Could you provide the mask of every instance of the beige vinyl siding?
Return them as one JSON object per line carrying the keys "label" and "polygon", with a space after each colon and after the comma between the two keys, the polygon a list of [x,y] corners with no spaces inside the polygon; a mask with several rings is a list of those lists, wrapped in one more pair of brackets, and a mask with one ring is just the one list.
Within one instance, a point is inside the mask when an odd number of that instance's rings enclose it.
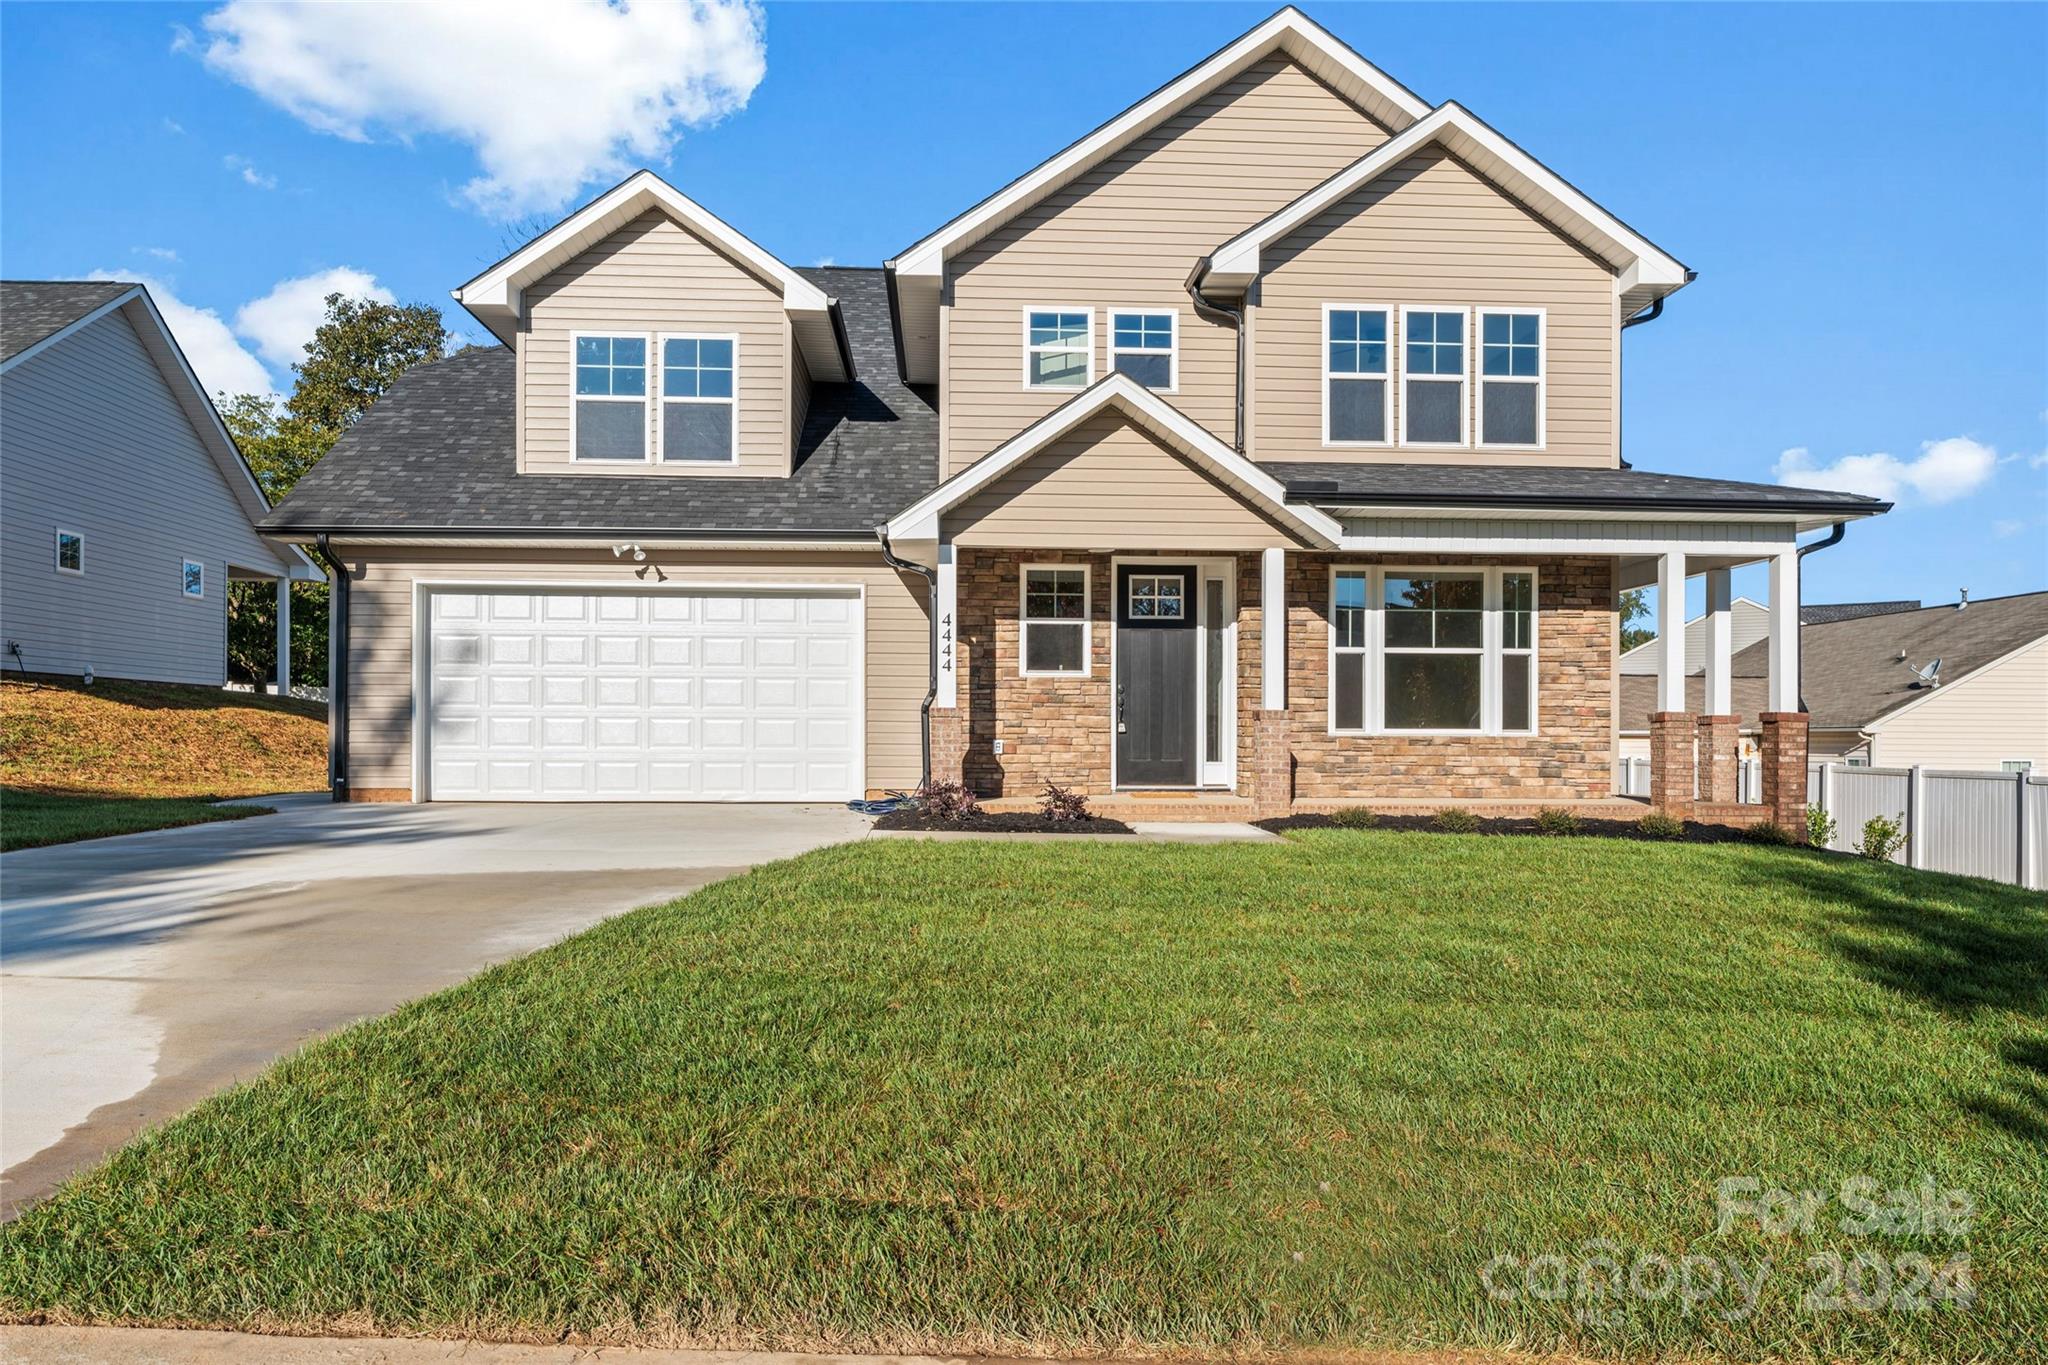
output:
{"label": "beige vinyl siding", "polygon": [[[412,788],[414,594],[416,580],[596,586],[629,590],[646,586],[631,568],[602,549],[510,549],[494,553],[484,548],[340,546],[337,551],[352,571],[349,650],[350,786],[356,790]],[[689,553],[654,549],[649,558],[667,577],[666,588],[727,584],[861,585],[864,589],[866,783],[870,789],[914,787],[921,775],[920,706],[928,685],[929,632],[923,579],[892,572],[874,552],[721,551]]]}
{"label": "beige vinyl siding", "polygon": [[[1268,250],[1253,317],[1251,453],[1263,460],[1501,462],[1613,467],[1617,462],[1615,338],[1619,323],[1612,271],[1452,156],[1433,148],[1404,161]],[[1323,446],[1322,379],[1324,304],[1388,305],[1398,335],[1402,305],[1467,307],[1467,402],[1471,449]],[[1546,310],[1546,447],[1537,451],[1478,447],[1477,307],[1531,306]],[[1401,370],[1397,353],[1387,432],[1398,438]]]}
{"label": "beige vinyl siding", "polygon": [[946,517],[947,533],[957,546],[1062,549],[1141,549],[1164,545],[1191,551],[1236,551],[1299,543],[1236,496],[1117,413],[1104,413],[1092,418],[974,495]]}
{"label": "beige vinyl siding", "polygon": [[[517,347],[520,429],[519,469],[534,473],[776,476],[788,474],[794,437],[790,422],[792,392],[788,366],[793,342],[779,291],[659,212],[649,212],[582,253],[527,290]],[[593,332],[647,336],[651,355],[662,333],[731,334],[738,336],[738,464],[731,465],[571,461],[570,408],[573,380],[572,333]],[[649,375],[648,448],[655,450],[655,375]]]}
{"label": "beige vinyl siding", "polygon": [[[226,591],[230,564],[271,576],[284,571],[282,553],[260,537],[123,308],[105,316],[0,376],[0,636],[19,643],[29,671],[76,675],[89,665],[98,676],[218,685],[226,681]],[[73,576],[55,570],[55,533],[59,527],[83,534],[85,573]],[[187,599],[182,592],[182,561],[188,557],[205,564],[204,597]]]}
{"label": "beige vinyl siding", "polygon": [[948,302],[941,319],[944,472],[949,474],[982,456],[1072,395],[1072,391],[1023,388],[1024,312],[1029,306],[1092,306],[1097,378],[1108,365],[1108,313],[1121,307],[1176,312],[1180,336],[1176,405],[1227,441],[1234,439],[1235,340],[1230,328],[1195,315],[1184,281],[1200,257],[1387,139],[1385,129],[1291,61],[1277,56],[1252,67],[948,262]]}
{"label": "beige vinyl siding", "polygon": [[2003,761],[2030,760],[2039,772],[2048,775],[2048,638],[1965,677],[1941,687],[1924,700],[1872,726],[1874,762],[1885,767],[1925,766],[1950,769],[1997,770]]}

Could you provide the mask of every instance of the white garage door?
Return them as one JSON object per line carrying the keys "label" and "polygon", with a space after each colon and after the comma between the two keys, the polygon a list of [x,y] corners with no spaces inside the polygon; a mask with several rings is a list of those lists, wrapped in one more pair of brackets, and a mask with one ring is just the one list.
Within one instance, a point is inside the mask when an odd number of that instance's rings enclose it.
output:
{"label": "white garage door", "polygon": [[678,594],[436,591],[430,597],[426,776],[429,799],[576,801],[727,800],[842,800],[861,795],[859,599],[851,594],[744,592]]}

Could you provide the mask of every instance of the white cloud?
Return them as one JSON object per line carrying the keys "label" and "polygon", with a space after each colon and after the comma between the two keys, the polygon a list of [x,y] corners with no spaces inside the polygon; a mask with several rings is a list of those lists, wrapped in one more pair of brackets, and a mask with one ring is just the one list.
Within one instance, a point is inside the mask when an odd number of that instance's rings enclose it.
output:
{"label": "white cloud", "polygon": [[1993,522],[1993,533],[2000,538],[2006,538],[2016,534],[2026,528],[2027,522],[2014,519],[1998,519]]}
{"label": "white cloud", "polygon": [[161,261],[171,264],[176,264],[180,259],[179,253],[174,249],[162,247],[146,247],[140,249],[143,253]]}
{"label": "white cloud", "polygon": [[261,362],[235,338],[229,327],[216,311],[185,304],[163,280],[131,272],[94,271],[86,278],[143,283],[203,387],[211,394],[273,393],[272,379]]}
{"label": "white cloud", "polygon": [[560,207],[591,182],[619,178],[634,165],[665,160],[684,127],[702,127],[743,107],[766,72],[763,13],[747,0],[704,0],[700,3],[483,3],[465,0],[413,5],[278,4],[231,0],[203,18],[204,39],[181,40],[180,47],[198,51],[208,67],[322,131],[360,142],[380,132],[403,139],[422,134],[450,137],[474,147],[482,172],[461,191],[475,207],[501,220]]}
{"label": "white cloud", "polygon": [[2029,467],[2033,469],[2048,469],[2048,450],[2034,454],[2028,458]]}
{"label": "white cloud", "polygon": [[1829,489],[1868,495],[1895,502],[1909,496],[1933,505],[1950,502],[1975,492],[1990,479],[1999,461],[1995,449],[1963,436],[1922,443],[1920,455],[1905,461],[1886,453],[1844,456],[1827,465],[1817,465],[1807,447],[1784,450],[1772,471],[1779,485]]}
{"label": "white cloud", "polygon": [[826,268],[836,266],[837,262],[833,256],[828,255],[816,259],[813,263],[814,268]]}
{"label": "white cloud", "polygon": [[175,135],[182,135],[186,131],[182,124],[167,116],[161,119],[161,125],[165,132]]}
{"label": "white cloud", "polygon": [[278,186],[277,177],[259,171],[248,158],[234,154],[223,156],[223,165],[228,169],[239,173],[240,178],[247,184],[260,189],[273,190]]}
{"label": "white cloud", "polygon": [[254,343],[263,358],[281,372],[304,359],[305,349],[325,315],[325,298],[334,293],[395,304],[397,298],[369,273],[346,267],[337,267],[310,275],[283,280],[266,294],[243,305],[235,314],[233,330]]}

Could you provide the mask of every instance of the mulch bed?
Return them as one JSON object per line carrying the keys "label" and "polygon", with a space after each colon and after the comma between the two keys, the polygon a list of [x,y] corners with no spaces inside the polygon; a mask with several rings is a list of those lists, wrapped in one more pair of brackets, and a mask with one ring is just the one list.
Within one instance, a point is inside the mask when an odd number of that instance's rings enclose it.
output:
{"label": "mulch bed", "polygon": [[[1743,829],[1727,825],[1686,822],[1682,836],[1675,839],[1659,839],[1647,834],[1634,821],[1581,817],[1577,835],[1544,837],[1607,837],[1652,842],[1680,842],[1706,844],[1751,841]],[[1356,818],[1325,814],[1303,814],[1253,822],[1260,828],[1279,834],[1292,830],[1347,828],[1370,828],[1397,832],[1446,833],[1435,826],[1433,814],[1380,815],[1369,827],[1358,824]],[[1473,834],[1544,836],[1534,817],[1481,817]]]}
{"label": "mulch bed", "polygon": [[1034,812],[975,812],[952,820],[928,817],[913,807],[906,807],[877,818],[875,828],[883,830],[898,830],[969,833],[1016,833],[1094,835],[1135,833],[1127,824],[1113,819],[1094,817],[1081,820],[1052,820]]}

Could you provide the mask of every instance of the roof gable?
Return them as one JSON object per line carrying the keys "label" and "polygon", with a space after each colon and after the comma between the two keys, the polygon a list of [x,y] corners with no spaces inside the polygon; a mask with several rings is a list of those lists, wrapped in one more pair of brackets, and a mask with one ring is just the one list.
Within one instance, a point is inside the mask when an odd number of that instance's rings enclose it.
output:
{"label": "roof gable", "polygon": [[1266,268],[1265,252],[1315,217],[1390,172],[1423,148],[1440,146],[1612,268],[1627,312],[1681,288],[1692,276],[1685,267],[1456,102],[1450,100],[1290,204],[1220,246],[1210,256],[1204,284],[1220,293],[1244,290]]}
{"label": "roof gable", "polygon": [[836,301],[804,277],[650,171],[641,169],[454,291],[452,296],[508,345],[513,344],[524,290],[648,213],[658,211],[780,292],[797,341],[814,379],[829,382],[849,381],[855,372]]}

